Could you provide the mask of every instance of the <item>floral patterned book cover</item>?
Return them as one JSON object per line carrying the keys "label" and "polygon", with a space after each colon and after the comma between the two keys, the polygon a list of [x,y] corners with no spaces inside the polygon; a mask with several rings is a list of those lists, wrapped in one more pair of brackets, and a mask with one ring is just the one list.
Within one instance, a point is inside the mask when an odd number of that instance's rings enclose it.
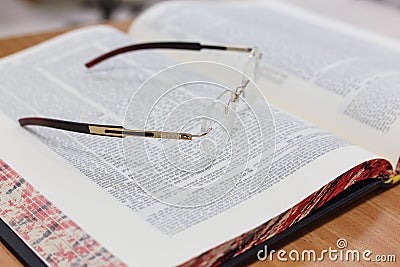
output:
{"label": "floral patterned book cover", "polygon": [[[88,234],[54,205],[6,163],[0,160],[0,215],[2,220],[13,229],[20,239],[26,243],[45,264],[53,266],[128,266],[120,260]],[[391,165],[385,160],[371,160],[355,167],[329,183],[290,209],[254,229],[216,247],[182,264],[181,266],[217,266],[230,259],[246,251],[276,235],[283,232],[315,210],[322,207],[325,203],[353,184],[366,179],[378,179],[387,180],[393,173]]]}

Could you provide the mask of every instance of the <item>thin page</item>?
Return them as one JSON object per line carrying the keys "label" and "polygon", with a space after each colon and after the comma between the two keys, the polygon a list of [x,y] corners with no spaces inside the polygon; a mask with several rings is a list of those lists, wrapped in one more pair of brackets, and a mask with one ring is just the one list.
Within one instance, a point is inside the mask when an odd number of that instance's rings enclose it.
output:
{"label": "thin page", "polygon": [[[135,21],[130,30],[130,34],[140,40],[189,40],[234,45],[259,46],[263,54],[258,82],[269,102],[276,106],[296,115],[390,160],[394,166],[399,158],[400,144],[397,139],[400,134],[400,91],[398,85],[400,81],[400,46],[398,42],[374,35],[341,23],[324,18],[292,6],[273,1],[255,1],[246,3],[232,2],[217,3],[197,2],[169,2],[155,6]],[[240,69],[243,65],[239,54],[223,55],[210,52],[204,60],[212,60],[227,63]],[[183,60],[200,59],[198,55],[180,53],[173,55]],[[175,14],[179,9],[179,17]]]}
{"label": "thin page", "polygon": [[[249,180],[241,179],[232,191],[211,204],[192,208],[172,206],[158,201],[144,191],[132,180],[133,175],[145,175],[149,165],[138,164],[134,174],[128,171],[123,153],[122,139],[87,135],[39,127],[22,128],[18,124],[18,118],[30,116],[40,116],[74,121],[122,125],[129,100],[144,81],[162,68],[173,65],[174,61],[157,52],[131,53],[114,58],[89,71],[84,68],[84,62],[106,51],[133,42],[131,38],[116,30],[108,27],[91,27],[72,32],[0,61],[0,93],[0,119],[2,127],[0,134],[0,157],[25,178],[38,190],[86,231],[115,255],[131,266],[158,265],[177,265],[255,227],[288,209],[336,177],[362,162],[377,156],[311,124],[298,119],[275,107],[271,107],[274,114],[277,133],[275,146],[274,163],[271,170],[259,170],[265,172],[265,180],[257,191],[249,193]],[[154,257],[154,247],[164,248],[157,250],[157,257]],[[132,151],[138,155],[144,151]],[[249,166],[250,173],[254,166]]]}

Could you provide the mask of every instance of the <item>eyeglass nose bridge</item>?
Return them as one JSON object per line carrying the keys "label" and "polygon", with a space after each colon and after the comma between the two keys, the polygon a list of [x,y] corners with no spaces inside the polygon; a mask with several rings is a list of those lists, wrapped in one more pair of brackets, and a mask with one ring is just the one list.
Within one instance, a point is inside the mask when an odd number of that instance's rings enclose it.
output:
{"label": "eyeglass nose bridge", "polygon": [[[227,115],[229,111],[229,107],[232,102],[237,103],[241,94],[245,95],[245,90],[247,86],[250,82],[250,81],[246,76],[245,82],[241,85],[238,86],[232,94],[225,106],[225,115]],[[249,58],[256,58],[257,61],[261,59],[263,55],[257,46],[253,46],[249,51]]]}
{"label": "eyeglass nose bridge", "polygon": [[[236,88],[234,94],[233,92],[225,107],[225,115],[227,115],[229,110],[230,103],[232,102],[237,103],[239,100],[240,95],[245,95],[245,89],[248,85],[250,81],[248,78],[246,78],[244,83]],[[254,47],[250,49],[249,58],[256,57],[256,60],[258,60],[262,59],[263,54],[262,54],[257,46]]]}
{"label": "eyeglass nose bridge", "polygon": [[232,92],[231,96],[228,101],[226,105],[225,106],[225,115],[229,114],[228,113],[229,107],[231,102],[237,103],[239,100],[240,95],[245,93],[245,89],[248,85],[250,81],[250,80],[247,79],[245,83],[239,86],[237,86],[234,92]]}

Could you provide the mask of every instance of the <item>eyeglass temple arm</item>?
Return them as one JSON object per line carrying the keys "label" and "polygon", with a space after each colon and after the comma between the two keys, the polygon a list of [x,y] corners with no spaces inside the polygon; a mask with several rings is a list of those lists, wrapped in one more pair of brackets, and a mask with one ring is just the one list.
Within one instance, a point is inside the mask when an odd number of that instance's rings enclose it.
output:
{"label": "eyeglass temple arm", "polygon": [[23,118],[19,119],[20,126],[40,126],[75,132],[87,134],[114,137],[118,137],[122,138],[128,136],[146,137],[153,138],[179,139],[184,140],[191,140],[196,137],[201,137],[209,133],[210,129],[206,132],[201,133],[197,135],[188,133],[169,132],[153,131],[148,131],[132,130],[126,129],[121,126],[105,125],[91,124],[76,122],[53,119],[45,118],[32,117],[28,118]]}
{"label": "eyeglass temple arm", "polygon": [[124,53],[138,50],[153,49],[166,49],[189,50],[197,50],[199,51],[203,49],[220,50],[224,50],[242,52],[251,52],[252,48],[250,47],[223,46],[209,45],[204,45],[199,43],[193,42],[152,42],[150,43],[141,43],[133,45],[123,47],[113,50],[93,59],[85,64],[86,68],[90,68],[99,63],[105,60],[120,54]]}

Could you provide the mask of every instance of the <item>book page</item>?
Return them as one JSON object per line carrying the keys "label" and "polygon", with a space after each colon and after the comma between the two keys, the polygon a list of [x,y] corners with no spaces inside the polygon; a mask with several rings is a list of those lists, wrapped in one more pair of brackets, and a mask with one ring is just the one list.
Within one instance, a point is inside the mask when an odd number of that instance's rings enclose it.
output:
{"label": "book page", "polygon": [[[127,35],[108,27],[93,27],[72,32],[0,61],[0,120],[2,127],[0,134],[0,157],[93,237],[123,261],[132,266],[155,265],[177,265],[255,227],[288,209],[341,174],[360,163],[377,156],[309,123],[303,121],[276,107],[271,107],[275,119],[276,135],[274,161],[271,169],[259,170],[266,178],[256,192],[249,192],[249,181],[239,173],[229,173],[240,178],[234,189],[213,203],[193,208],[172,206],[158,201],[141,189],[132,178],[135,174],[145,176],[149,165],[137,164],[134,174],[128,171],[124,160],[122,139],[81,134],[40,127],[22,127],[17,123],[20,117],[38,116],[100,124],[122,125],[130,98],[143,82],[153,74],[176,62],[156,51],[143,53],[128,53],[107,61],[90,71],[84,68],[84,63],[105,51],[133,42]],[[155,247],[162,248],[157,251],[157,257],[153,256]],[[256,166],[248,166],[250,173]],[[144,151],[133,151],[139,155]],[[173,247],[174,251],[167,249]]]}
{"label": "book page", "polygon": [[[263,53],[258,82],[266,97],[270,103],[334,133],[353,143],[368,149],[390,160],[395,167],[399,158],[400,146],[398,139],[400,132],[400,97],[398,84],[400,80],[400,43],[355,28],[276,1],[246,1],[246,3],[232,2],[217,3],[195,2],[171,2],[157,5],[136,20],[130,30],[131,35],[142,41],[155,40],[187,40],[230,45],[259,46]],[[210,52],[200,55],[192,53],[174,53],[182,60],[212,60],[226,63],[242,69],[245,56],[235,53],[224,52],[214,53]],[[174,13],[179,9],[179,17]]]}

